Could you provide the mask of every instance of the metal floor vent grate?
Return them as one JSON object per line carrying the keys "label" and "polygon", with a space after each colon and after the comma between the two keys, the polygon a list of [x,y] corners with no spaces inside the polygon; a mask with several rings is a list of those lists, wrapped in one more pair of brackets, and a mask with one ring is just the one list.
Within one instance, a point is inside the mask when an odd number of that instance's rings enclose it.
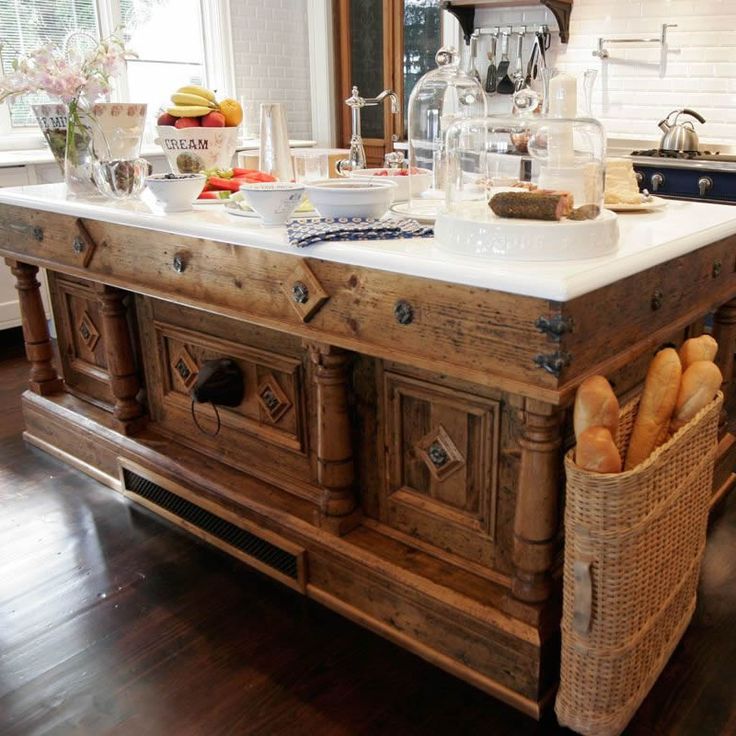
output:
{"label": "metal floor vent grate", "polygon": [[123,477],[125,489],[174,515],[268,567],[294,580],[298,580],[299,572],[297,556],[256,535],[225,520],[147,479],[123,467]]}

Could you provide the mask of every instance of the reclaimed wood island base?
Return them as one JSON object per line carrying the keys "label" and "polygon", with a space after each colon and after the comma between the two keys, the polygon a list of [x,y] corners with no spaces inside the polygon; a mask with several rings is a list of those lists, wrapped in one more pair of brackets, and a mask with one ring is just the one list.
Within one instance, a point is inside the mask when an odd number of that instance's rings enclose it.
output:
{"label": "reclaimed wood island base", "polygon": [[[569,299],[520,293],[473,283],[366,265],[383,246],[355,244],[356,260],[320,245],[307,256],[263,241],[263,230],[232,225],[224,214],[186,215],[164,217],[100,204],[66,202],[59,190],[44,186],[4,191],[0,196],[0,250],[17,278],[31,375],[23,401],[27,440],[240,559],[536,718],[551,701],[558,676],[561,455],[571,441],[566,412],[579,381],[594,372],[609,375],[622,398],[636,390],[654,348],[702,330],[702,318],[712,310],[726,394],[731,397],[736,315],[736,211],[722,206],[680,204],[719,217],[708,233],[619,277],[600,263],[606,281]],[[219,407],[219,424],[211,407],[199,404],[193,420],[190,392],[202,362],[223,356],[235,360],[245,377],[245,398],[237,408]],[[38,267],[48,269],[60,356],[60,377],[55,367],[37,282]],[[723,494],[733,485],[734,443],[725,421],[715,492]],[[425,242],[386,250],[408,262],[423,248],[437,250]]]}

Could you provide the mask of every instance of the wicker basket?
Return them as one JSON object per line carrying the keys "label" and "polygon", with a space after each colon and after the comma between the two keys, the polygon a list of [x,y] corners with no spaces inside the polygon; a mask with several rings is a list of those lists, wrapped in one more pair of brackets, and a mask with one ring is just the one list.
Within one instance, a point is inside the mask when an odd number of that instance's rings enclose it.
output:
{"label": "wicker basket", "polygon": [[[720,407],[724,398],[720,395],[637,468],[618,474],[595,474],[576,467],[572,449],[564,458],[567,477],[561,675],[555,709],[560,723],[588,736],[620,735],[653,685],[689,623],[694,609],[700,564],[704,548]],[[638,405],[638,399],[622,409],[619,430],[619,447],[624,458]]]}

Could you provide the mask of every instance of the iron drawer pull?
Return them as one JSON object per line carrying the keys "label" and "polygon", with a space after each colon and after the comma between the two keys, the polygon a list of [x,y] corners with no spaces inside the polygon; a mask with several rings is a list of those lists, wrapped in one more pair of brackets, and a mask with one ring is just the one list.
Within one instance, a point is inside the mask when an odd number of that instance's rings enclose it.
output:
{"label": "iron drawer pull", "polygon": [[394,315],[397,322],[402,325],[407,325],[412,323],[414,318],[414,310],[411,304],[404,300],[400,300],[395,304],[394,311]]}
{"label": "iron drawer pull", "polygon": [[306,284],[300,281],[293,284],[291,292],[293,301],[298,304],[305,304],[309,299],[309,290]]}

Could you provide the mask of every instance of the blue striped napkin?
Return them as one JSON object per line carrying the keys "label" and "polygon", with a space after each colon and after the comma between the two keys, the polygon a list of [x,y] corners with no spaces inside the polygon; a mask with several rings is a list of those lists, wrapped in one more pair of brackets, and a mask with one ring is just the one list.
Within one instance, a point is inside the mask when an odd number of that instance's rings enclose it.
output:
{"label": "blue striped napkin", "polygon": [[405,218],[391,218],[383,220],[372,218],[300,218],[287,221],[287,230],[289,243],[297,247],[305,247],[318,242],[350,240],[381,240],[405,238],[433,237],[433,227],[419,224],[416,220]]}

